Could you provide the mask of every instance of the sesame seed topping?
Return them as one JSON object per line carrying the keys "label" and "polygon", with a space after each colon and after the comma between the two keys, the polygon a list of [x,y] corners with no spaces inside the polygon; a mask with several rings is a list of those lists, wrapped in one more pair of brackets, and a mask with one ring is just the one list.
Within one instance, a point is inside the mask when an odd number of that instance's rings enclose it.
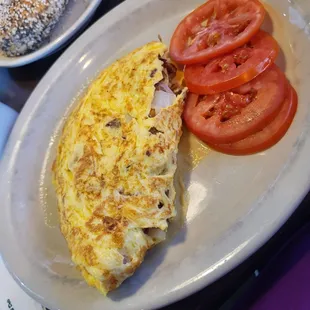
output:
{"label": "sesame seed topping", "polygon": [[64,11],[69,0],[0,0],[0,48],[5,55],[11,57],[23,55],[39,48],[48,37]]}

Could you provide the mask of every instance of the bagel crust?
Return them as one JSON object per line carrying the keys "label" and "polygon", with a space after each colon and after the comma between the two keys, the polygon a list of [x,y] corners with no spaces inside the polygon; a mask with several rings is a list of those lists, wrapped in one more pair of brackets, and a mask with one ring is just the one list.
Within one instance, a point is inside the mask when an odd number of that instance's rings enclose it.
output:
{"label": "bagel crust", "polygon": [[54,27],[65,10],[68,0],[0,0],[0,48],[3,54],[9,57],[20,56],[31,52],[39,48],[50,35]]}

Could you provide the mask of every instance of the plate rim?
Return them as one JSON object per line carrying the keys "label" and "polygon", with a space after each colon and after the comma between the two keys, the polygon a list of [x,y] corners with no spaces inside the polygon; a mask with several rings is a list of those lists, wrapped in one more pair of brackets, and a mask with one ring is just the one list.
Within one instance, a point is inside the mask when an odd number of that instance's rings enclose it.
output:
{"label": "plate rim", "polygon": [[26,65],[48,56],[55,52],[79,31],[87,22],[92,15],[96,10],[102,1],[103,0],[92,0],[87,8],[73,24],[60,36],[56,39],[52,41],[35,51],[25,55],[9,58],[11,57],[6,57],[6,59],[0,60],[0,67],[11,68],[22,66]]}
{"label": "plate rim", "polygon": [[[280,228],[295,210],[307,193],[310,187],[310,165],[305,167],[304,164],[310,151],[310,137],[308,134],[310,130],[310,114],[309,111],[305,123],[305,129],[302,134],[298,139],[296,151],[292,153],[286,164],[279,173],[277,178],[268,190],[268,195],[254,205],[253,216],[255,216],[262,211],[255,207],[260,204],[264,204],[265,200],[269,199],[270,203],[275,200],[282,201],[283,203],[282,207],[285,212],[279,213],[278,216],[263,223],[263,227],[237,252],[221,268],[217,268],[213,273],[204,273],[180,289],[172,292],[167,296],[156,302],[149,301],[143,306],[150,307],[161,307],[186,297],[198,291],[219,278],[234,268],[251,255],[277,232]],[[114,24],[119,18],[123,18],[137,9],[154,0],[145,0],[142,4],[140,0],[127,0],[102,17],[76,40],[63,54],[47,72],[29,98],[14,128],[9,141],[9,146],[6,150],[0,168],[4,176],[12,176],[13,170],[14,158],[18,150],[18,146],[14,146],[15,142],[23,139],[23,134],[31,119],[31,114],[42,101],[42,99],[47,91],[55,81],[70,64],[74,55],[83,49],[91,39],[86,37],[90,34],[94,35],[98,31],[105,31],[109,26]],[[3,242],[0,237],[0,246],[3,253],[3,260],[9,271],[22,288],[35,299],[49,307],[49,302],[42,298],[30,289],[26,287],[18,277],[13,272],[7,259],[8,254],[3,252]],[[279,183],[281,188],[286,188],[285,196],[289,196],[289,200],[283,201],[279,190]],[[10,178],[5,181],[1,177],[0,184],[0,193],[8,185]],[[288,185],[293,182],[299,184],[298,190],[293,189]],[[243,229],[236,228],[235,233],[240,235]],[[0,233],[4,229],[0,225]],[[244,222],[244,226],[250,225]],[[9,196],[5,195],[6,200]]]}

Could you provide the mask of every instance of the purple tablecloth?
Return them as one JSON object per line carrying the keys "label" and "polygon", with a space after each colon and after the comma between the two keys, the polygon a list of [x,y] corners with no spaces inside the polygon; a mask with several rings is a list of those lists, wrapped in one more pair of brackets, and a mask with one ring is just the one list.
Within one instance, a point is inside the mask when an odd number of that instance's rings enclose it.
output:
{"label": "purple tablecloth", "polygon": [[254,304],[250,309],[255,310],[310,310],[310,225],[308,225],[299,232],[296,236],[292,238],[287,246],[278,254],[265,271],[260,284],[260,289],[268,288]]}
{"label": "purple tablecloth", "polygon": [[272,310],[276,309],[287,310],[310,310],[310,252],[309,252],[292,268],[271,288],[269,292],[264,295],[250,310]]}

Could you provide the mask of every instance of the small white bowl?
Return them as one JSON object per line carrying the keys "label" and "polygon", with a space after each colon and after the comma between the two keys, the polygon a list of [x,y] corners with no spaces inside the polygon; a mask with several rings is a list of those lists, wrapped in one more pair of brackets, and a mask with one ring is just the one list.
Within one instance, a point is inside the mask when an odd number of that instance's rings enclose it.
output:
{"label": "small white bowl", "polygon": [[37,50],[31,53],[22,56],[14,57],[7,57],[0,54],[0,67],[17,67],[25,65],[31,63],[47,56],[55,52],[78,32],[89,20],[93,15],[97,8],[101,2],[101,0],[70,0],[66,9],[63,15],[52,32],[51,36],[47,42],[41,47]]}

